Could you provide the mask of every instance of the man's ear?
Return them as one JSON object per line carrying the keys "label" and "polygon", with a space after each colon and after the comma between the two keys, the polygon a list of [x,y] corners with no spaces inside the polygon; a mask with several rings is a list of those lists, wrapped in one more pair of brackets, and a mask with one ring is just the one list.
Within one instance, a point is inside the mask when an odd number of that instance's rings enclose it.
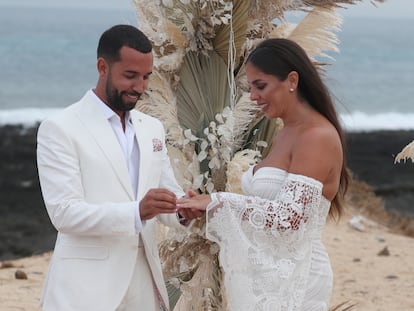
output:
{"label": "man's ear", "polygon": [[109,65],[105,59],[101,57],[99,57],[97,61],[97,69],[100,76],[104,76],[108,73],[109,67]]}

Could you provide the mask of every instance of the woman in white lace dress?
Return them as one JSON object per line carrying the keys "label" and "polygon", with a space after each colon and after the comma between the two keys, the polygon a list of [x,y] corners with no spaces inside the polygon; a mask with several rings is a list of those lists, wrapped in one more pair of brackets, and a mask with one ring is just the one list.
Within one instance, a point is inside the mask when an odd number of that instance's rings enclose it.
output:
{"label": "woman in white lace dress", "polygon": [[321,234],[328,215],[340,215],[342,198],[346,190],[348,179],[344,157],[344,137],[331,98],[316,69],[301,47],[288,39],[266,39],[247,58],[246,73],[251,89],[251,99],[256,101],[268,119],[280,117],[285,125],[274,138],[270,152],[261,162],[243,174],[242,184],[245,195],[229,193],[218,193],[179,200],[177,208],[190,208],[207,209],[207,237],[220,245],[220,261],[223,268],[226,299],[229,310],[307,311],[328,310],[333,280],[329,257],[321,241]]}

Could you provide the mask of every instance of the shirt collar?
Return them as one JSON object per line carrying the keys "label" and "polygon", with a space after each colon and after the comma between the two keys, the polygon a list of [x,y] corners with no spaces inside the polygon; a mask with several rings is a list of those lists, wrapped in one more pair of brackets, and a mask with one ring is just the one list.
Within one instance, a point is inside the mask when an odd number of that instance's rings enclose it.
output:
{"label": "shirt collar", "polygon": [[[94,91],[92,89],[89,91],[97,104],[98,105],[100,106],[103,112],[106,119],[109,120],[115,117],[116,117],[118,121],[120,119],[118,115],[96,95]],[[132,123],[132,122],[129,110],[125,114],[125,118],[127,122],[128,123]]]}

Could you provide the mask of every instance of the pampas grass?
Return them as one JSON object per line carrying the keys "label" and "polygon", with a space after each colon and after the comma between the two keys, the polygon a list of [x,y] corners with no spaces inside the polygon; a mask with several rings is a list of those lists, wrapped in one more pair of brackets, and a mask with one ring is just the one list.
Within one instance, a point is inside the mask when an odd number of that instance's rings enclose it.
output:
{"label": "pampas grass", "polygon": [[289,35],[288,38],[296,42],[305,49],[308,55],[317,55],[326,58],[332,58],[323,52],[327,50],[338,52],[339,50],[337,46],[339,42],[333,31],[339,31],[342,21],[341,16],[332,8],[315,8],[307,14],[300,24],[297,25]]}
{"label": "pampas grass", "polygon": [[406,146],[403,149],[400,153],[399,152],[395,158],[394,164],[395,163],[400,163],[400,161],[404,161],[405,163],[409,158],[414,164],[414,141],[413,141]]}

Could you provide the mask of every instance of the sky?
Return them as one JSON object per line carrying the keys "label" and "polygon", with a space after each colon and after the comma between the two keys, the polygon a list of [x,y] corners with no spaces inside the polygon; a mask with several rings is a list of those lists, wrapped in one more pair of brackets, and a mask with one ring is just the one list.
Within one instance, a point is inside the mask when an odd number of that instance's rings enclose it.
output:
{"label": "sky", "polygon": [[4,5],[16,7],[41,7],[45,6],[50,7],[72,7],[83,8],[81,7],[90,8],[96,7],[111,8],[129,9],[133,10],[133,0],[0,0],[0,6]]}
{"label": "sky", "polygon": [[[414,0],[387,0],[383,3],[379,3],[376,7],[370,3],[370,0],[363,0],[355,5],[350,5],[348,9],[344,10],[339,10],[344,17],[351,16],[366,17],[368,16],[390,18],[414,18]],[[27,7],[34,6],[39,7],[43,6],[64,7],[83,7],[87,8],[100,7],[111,9],[125,9],[133,11],[134,7],[133,0],[0,0],[0,8],[2,5],[13,6],[22,6]]]}
{"label": "sky", "polygon": [[374,17],[393,18],[407,18],[414,19],[414,0],[387,0],[383,3],[377,3],[376,6],[371,4],[370,0],[365,0],[353,5],[349,5],[346,10],[340,10],[341,14],[346,18],[347,16],[364,17],[370,16]]}

